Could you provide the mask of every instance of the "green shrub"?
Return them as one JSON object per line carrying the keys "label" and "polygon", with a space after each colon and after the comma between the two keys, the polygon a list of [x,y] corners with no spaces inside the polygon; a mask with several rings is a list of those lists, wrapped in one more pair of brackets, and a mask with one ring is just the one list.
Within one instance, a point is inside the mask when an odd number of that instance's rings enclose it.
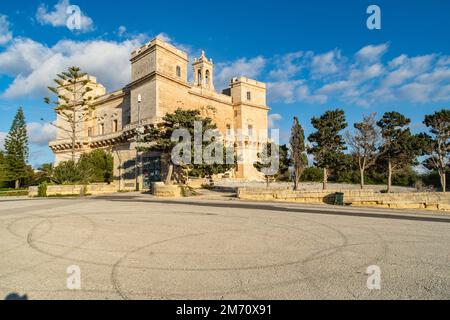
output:
{"label": "green shrub", "polygon": [[92,183],[104,183],[102,182],[111,183],[113,180],[113,156],[103,150],[95,150],[91,152],[82,155],[78,163],[79,168],[88,175],[87,180]]}
{"label": "green shrub", "polygon": [[315,167],[309,167],[304,170],[301,177],[301,181],[306,182],[319,182],[323,181],[323,170],[319,168]]}
{"label": "green shrub", "polygon": [[47,197],[47,184],[48,183],[44,182],[40,184],[39,183],[38,190],[38,197]]}

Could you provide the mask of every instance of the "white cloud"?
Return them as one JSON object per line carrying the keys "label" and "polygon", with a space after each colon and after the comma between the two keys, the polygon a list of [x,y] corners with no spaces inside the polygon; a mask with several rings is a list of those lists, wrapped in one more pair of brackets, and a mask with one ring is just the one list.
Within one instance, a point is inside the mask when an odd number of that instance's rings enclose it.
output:
{"label": "white cloud", "polygon": [[367,107],[377,104],[387,102],[403,101],[419,103],[449,101],[450,71],[450,57],[437,54],[430,54],[411,57],[405,54],[400,55],[391,60],[384,61],[383,56],[388,53],[389,44],[365,46],[352,56],[346,57],[337,49],[324,53],[315,54],[309,51],[305,54],[298,53],[275,57],[267,60],[273,62],[268,69],[273,71],[268,71],[268,94],[269,102],[279,102],[290,103],[301,102],[321,104],[331,100]]}
{"label": "white cloud", "polygon": [[[49,11],[48,7],[44,4],[41,4],[38,8],[36,14],[36,18],[38,22],[42,25],[50,25],[54,27],[66,27],[68,18],[71,13],[67,14],[68,7],[72,5],[69,0],[61,0],[54,6],[53,11]],[[93,30],[93,20],[81,11],[80,22],[80,29],[75,31],[85,32]]]}
{"label": "white cloud", "polygon": [[287,103],[292,103],[296,101],[295,90],[305,81],[301,80],[292,80],[290,81],[284,81],[272,82],[267,84],[268,96],[269,101],[279,102],[281,101]]}
{"label": "white cloud", "polygon": [[276,56],[274,59],[275,68],[269,72],[268,77],[278,80],[285,80],[294,76],[300,72],[300,71],[306,67],[306,62],[305,60],[311,56],[313,52],[304,53],[300,51]]}
{"label": "white cloud", "polygon": [[216,65],[216,69],[215,84],[217,88],[223,88],[227,87],[232,77],[245,76],[251,78],[255,78],[259,76],[264,68],[266,64],[266,60],[263,56],[259,56],[251,59],[243,58],[230,62],[224,63],[220,63]]}
{"label": "white cloud", "polygon": [[281,121],[283,118],[280,114],[276,113],[274,114],[270,114],[268,117],[268,125],[270,129],[276,128],[280,128],[276,125],[276,122]]}
{"label": "white cloud", "polygon": [[49,141],[55,139],[56,135],[56,128],[49,123],[39,123],[33,122],[28,124],[27,123],[27,128],[29,140],[30,143],[40,146],[47,146]]}
{"label": "white cloud", "polygon": [[359,62],[368,63],[372,63],[377,62],[382,58],[383,54],[387,52],[389,46],[385,43],[380,45],[374,46],[376,45],[370,45],[366,46],[359,50],[356,54],[356,60]]}
{"label": "white cloud", "polygon": [[337,49],[324,54],[315,55],[312,59],[311,70],[313,77],[321,77],[339,72],[339,66],[341,58],[341,52]]}
{"label": "white cloud", "polygon": [[13,36],[11,31],[10,30],[10,24],[6,15],[4,15],[0,14],[0,45],[3,45],[7,43],[11,40]]}
{"label": "white cloud", "polygon": [[124,26],[123,25],[119,26],[119,27],[117,31],[118,36],[120,37],[124,36],[127,30],[128,29]]}
{"label": "white cloud", "polygon": [[399,90],[400,94],[406,99],[415,102],[426,102],[430,100],[430,95],[433,93],[434,89],[433,85],[427,84],[412,83],[402,86]]}
{"label": "white cloud", "polygon": [[48,92],[47,86],[53,85],[52,80],[56,74],[73,65],[77,65],[84,71],[96,76],[99,82],[106,86],[110,90],[117,89],[129,82],[131,73],[129,60],[130,52],[142,44],[137,40],[127,40],[120,42],[97,40],[82,41],[62,40],[57,43],[51,48],[29,39],[18,38],[13,40],[11,44],[4,52],[0,53],[0,74],[5,74],[15,78],[3,94],[4,98],[15,98],[26,95],[37,97],[45,96]]}

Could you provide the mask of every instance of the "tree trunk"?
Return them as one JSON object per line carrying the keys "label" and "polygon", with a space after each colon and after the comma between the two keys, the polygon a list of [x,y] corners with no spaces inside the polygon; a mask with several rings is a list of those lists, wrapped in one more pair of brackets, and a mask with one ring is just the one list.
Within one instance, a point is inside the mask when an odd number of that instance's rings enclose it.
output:
{"label": "tree trunk", "polygon": [[327,190],[328,176],[327,168],[323,168],[323,190]]}
{"label": "tree trunk", "polygon": [[439,170],[440,180],[441,180],[442,192],[445,193],[446,193],[446,175],[445,168],[442,172],[442,170]]}
{"label": "tree trunk", "polygon": [[16,190],[20,188],[20,180],[15,180],[15,188]]}
{"label": "tree trunk", "polygon": [[168,172],[165,183],[166,185],[170,185],[172,181],[173,169],[173,164],[171,163],[169,163]]}
{"label": "tree trunk", "polygon": [[264,177],[266,178],[266,187],[269,188],[270,181],[269,180],[269,176]]}
{"label": "tree trunk", "polygon": [[299,190],[300,186],[299,187],[300,181],[301,170],[297,168],[296,170],[295,168],[294,177],[294,190],[297,191]]}
{"label": "tree trunk", "polygon": [[360,184],[361,190],[364,189],[365,185],[365,176],[364,178],[365,170],[362,168],[360,168]]}
{"label": "tree trunk", "polygon": [[72,122],[73,120],[72,127],[72,143],[71,158],[74,163],[75,161],[75,155],[76,137],[76,114],[75,105],[73,108],[73,115]]}
{"label": "tree trunk", "polygon": [[387,189],[387,193],[391,193],[392,177],[392,164],[390,160],[388,160],[388,180]]}

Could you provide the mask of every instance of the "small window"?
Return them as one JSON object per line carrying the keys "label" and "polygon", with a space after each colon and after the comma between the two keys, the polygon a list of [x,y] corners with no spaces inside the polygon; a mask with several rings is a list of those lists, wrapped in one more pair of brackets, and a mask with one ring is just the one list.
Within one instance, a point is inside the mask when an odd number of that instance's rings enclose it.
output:
{"label": "small window", "polygon": [[176,66],[176,75],[177,77],[181,77],[181,67],[180,66]]}
{"label": "small window", "polygon": [[250,125],[248,127],[248,134],[249,136],[253,136],[253,127],[254,126]]}
{"label": "small window", "polygon": [[92,137],[93,135],[93,129],[94,128],[90,127],[88,129],[88,137]]}
{"label": "small window", "polygon": [[238,115],[238,113],[235,109],[234,113],[234,117],[237,117]]}
{"label": "small window", "polygon": [[251,92],[249,91],[247,91],[247,100],[250,101],[251,99]]}
{"label": "small window", "polygon": [[198,70],[198,86],[201,86],[202,84],[203,83],[201,70]]}
{"label": "small window", "polygon": [[209,81],[210,75],[209,70],[206,70],[205,77],[205,81],[207,86],[209,86]]}
{"label": "small window", "polygon": [[131,122],[131,115],[128,115],[127,118],[127,124],[130,124]]}
{"label": "small window", "polygon": [[104,133],[104,124],[103,123],[99,125],[99,135],[103,135]]}
{"label": "small window", "polygon": [[226,125],[226,131],[227,129],[226,134],[227,136],[231,136],[231,125],[229,124]]}
{"label": "small window", "polygon": [[113,132],[117,132],[118,130],[118,120],[113,120],[112,125]]}

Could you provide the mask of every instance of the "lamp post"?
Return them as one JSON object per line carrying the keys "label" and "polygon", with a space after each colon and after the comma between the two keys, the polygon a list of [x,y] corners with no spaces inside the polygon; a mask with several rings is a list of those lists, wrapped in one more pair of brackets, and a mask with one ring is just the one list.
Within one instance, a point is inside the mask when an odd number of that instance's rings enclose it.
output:
{"label": "lamp post", "polygon": [[136,152],[135,167],[136,191],[140,191],[140,173],[141,161],[139,153],[138,144],[140,140],[141,126],[140,111],[140,107],[142,100],[141,94],[138,94],[137,100],[138,104],[138,108],[137,113],[138,118],[136,130]]}

